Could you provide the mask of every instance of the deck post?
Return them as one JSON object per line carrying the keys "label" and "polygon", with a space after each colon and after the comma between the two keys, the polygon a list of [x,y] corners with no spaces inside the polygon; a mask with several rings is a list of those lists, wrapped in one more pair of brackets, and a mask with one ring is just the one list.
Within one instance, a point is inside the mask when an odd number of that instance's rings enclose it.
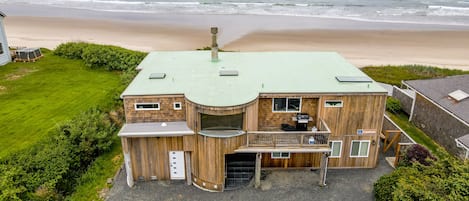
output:
{"label": "deck post", "polygon": [[261,165],[262,153],[258,153],[256,154],[255,171],[255,188],[259,188],[260,186],[261,169]]}
{"label": "deck post", "polygon": [[328,159],[329,153],[324,151],[321,157],[320,166],[320,177],[319,186],[326,186],[326,179],[327,171]]}
{"label": "deck post", "polygon": [[124,158],[124,163],[126,171],[127,177],[127,183],[129,187],[133,187],[134,186],[134,182],[132,168],[131,160],[130,155],[129,139],[125,137],[122,137],[121,139],[122,147]]}
{"label": "deck post", "polygon": [[186,179],[186,183],[187,185],[191,185],[192,183],[191,166],[191,156],[190,152],[186,152],[188,151],[184,152],[185,154],[185,159]]}

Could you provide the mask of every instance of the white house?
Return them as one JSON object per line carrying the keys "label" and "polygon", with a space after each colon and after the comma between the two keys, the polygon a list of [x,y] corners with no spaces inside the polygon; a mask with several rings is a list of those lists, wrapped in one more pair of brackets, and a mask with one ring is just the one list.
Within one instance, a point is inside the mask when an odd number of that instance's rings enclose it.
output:
{"label": "white house", "polygon": [[0,65],[5,65],[5,64],[10,62],[11,61],[11,57],[10,52],[8,46],[7,39],[4,26],[3,23],[3,19],[7,16],[2,12],[0,10]]}

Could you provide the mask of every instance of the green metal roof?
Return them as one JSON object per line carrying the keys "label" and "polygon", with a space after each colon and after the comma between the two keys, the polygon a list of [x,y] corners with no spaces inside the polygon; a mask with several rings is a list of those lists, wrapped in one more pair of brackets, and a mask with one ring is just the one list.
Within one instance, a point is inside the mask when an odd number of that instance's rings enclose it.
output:
{"label": "green metal roof", "polygon": [[[336,52],[219,52],[219,62],[212,62],[210,51],[175,51],[173,52],[152,52],[139,64],[140,72],[123,93],[120,97],[136,95],[153,95],[184,94],[187,99],[198,104],[209,106],[233,106],[247,103],[255,99],[261,93],[386,93],[385,89],[375,82],[363,83],[339,82],[335,76],[367,76],[363,72],[348,62]],[[223,69],[228,70],[238,70],[239,76],[220,76],[219,71]],[[148,79],[152,73],[165,73],[166,77],[162,79]]]}

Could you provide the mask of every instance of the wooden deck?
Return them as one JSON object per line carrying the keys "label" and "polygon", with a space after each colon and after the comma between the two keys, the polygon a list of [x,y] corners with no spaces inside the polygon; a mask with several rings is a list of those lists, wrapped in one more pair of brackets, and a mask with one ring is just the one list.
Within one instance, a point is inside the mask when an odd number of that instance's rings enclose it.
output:
{"label": "wooden deck", "polygon": [[319,146],[298,147],[294,146],[284,147],[252,147],[242,146],[235,150],[235,153],[260,153],[281,152],[302,153],[317,153],[330,152],[331,150],[329,146],[327,145],[317,145]]}
{"label": "wooden deck", "polygon": [[320,120],[320,125],[318,131],[247,131],[247,140],[246,147],[270,147],[274,148],[281,147],[304,148],[311,148],[328,146],[328,139],[331,132],[326,123],[322,120]]}

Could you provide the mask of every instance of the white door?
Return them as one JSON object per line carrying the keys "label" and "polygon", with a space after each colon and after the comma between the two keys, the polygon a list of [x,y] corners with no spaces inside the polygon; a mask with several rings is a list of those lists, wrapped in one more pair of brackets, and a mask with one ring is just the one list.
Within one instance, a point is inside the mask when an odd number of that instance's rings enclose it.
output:
{"label": "white door", "polygon": [[170,172],[170,178],[173,180],[181,180],[185,179],[185,166],[184,155],[184,151],[171,151],[169,152]]}

